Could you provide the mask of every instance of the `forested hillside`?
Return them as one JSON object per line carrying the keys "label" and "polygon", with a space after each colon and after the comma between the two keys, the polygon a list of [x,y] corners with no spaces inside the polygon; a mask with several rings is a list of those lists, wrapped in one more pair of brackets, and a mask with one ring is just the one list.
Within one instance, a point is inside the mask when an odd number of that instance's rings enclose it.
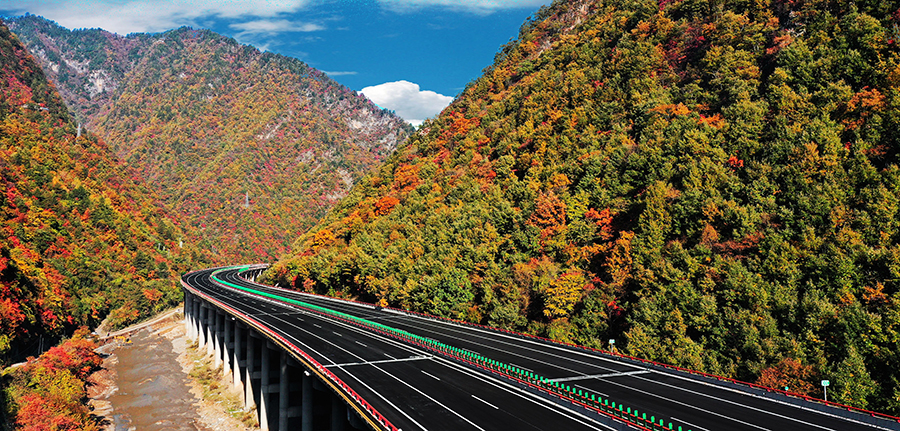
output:
{"label": "forested hillside", "polygon": [[897,165],[900,95],[900,3],[881,1],[620,1],[574,0],[555,2],[524,25],[517,40],[502,48],[494,64],[436,119],[427,123],[374,174],[363,180],[321,222],[297,241],[294,255],[269,269],[269,279],[299,289],[362,299],[602,347],[613,337],[619,350],[632,355],[820,396],[819,379],[830,379],[829,400],[900,414],[900,229],[900,170]]}
{"label": "forested hillside", "polygon": [[103,137],[140,180],[146,181],[192,233],[191,241],[214,251],[220,262],[264,261],[288,252],[293,239],[311,226],[362,177],[394,150],[413,129],[407,123],[296,59],[265,53],[205,30],[180,29],[156,35],[136,34],[123,37],[100,30],[66,30],[40,17],[28,16],[15,19],[12,27],[40,57],[43,67],[68,91],[62,92],[67,104],[76,109],[98,135]]}
{"label": "forested hillside", "polygon": [[188,263],[202,264],[204,259],[195,248],[180,243],[184,235],[160,209],[153,194],[130,177],[101,140],[89,133],[79,133],[59,95],[46,79],[39,66],[4,24],[0,22],[0,197],[2,212],[0,219],[0,364],[20,354],[33,354],[42,335],[47,347],[54,337],[69,333],[80,325],[95,325],[108,315],[113,326],[129,323],[180,301],[181,295],[176,276],[189,268]]}
{"label": "forested hillside", "polygon": [[55,86],[77,121],[86,123],[103,110],[108,108],[117,88],[129,71],[135,67],[150,42],[148,34],[135,34],[128,38],[98,29],[82,29],[71,32],[53,22],[32,14],[21,17],[10,19],[7,23],[41,65],[46,76]]}

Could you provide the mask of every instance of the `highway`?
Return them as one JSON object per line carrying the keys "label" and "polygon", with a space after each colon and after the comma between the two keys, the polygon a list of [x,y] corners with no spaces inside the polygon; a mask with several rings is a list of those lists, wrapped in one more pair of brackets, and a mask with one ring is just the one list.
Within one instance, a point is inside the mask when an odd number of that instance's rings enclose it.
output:
{"label": "highway", "polygon": [[562,399],[540,395],[499,374],[469,366],[433,350],[349,323],[302,305],[281,303],[237,289],[245,288],[362,319],[452,346],[472,356],[502,363],[542,383],[566,386],[588,399],[595,397],[634,409],[665,428],[699,431],[728,430],[797,430],[844,431],[883,429],[900,429],[899,423],[886,421],[875,426],[809,410],[773,398],[754,395],[732,387],[725,387],[615,356],[475,326],[260,285],[241,277],[238,270],[219,271],[217,278],[238,288],[232,288],[211,280],[212,269],[186,274],[185,281],[191,286],[268,325],[331,370],[399,428],[406,430],[603,430],[616,429],[597,419],[602,416]]}

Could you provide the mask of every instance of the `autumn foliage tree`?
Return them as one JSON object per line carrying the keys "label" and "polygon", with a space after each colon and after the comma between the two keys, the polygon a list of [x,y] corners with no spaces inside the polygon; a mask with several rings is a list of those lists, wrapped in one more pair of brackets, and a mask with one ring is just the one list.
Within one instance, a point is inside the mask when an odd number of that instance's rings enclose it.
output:
{"label": "autumn foliage tree", "polygon": [[[425,122],[374,175],[360,181],[327,217],[298,239],[293,255],[274,265],[268,276],[286,283],[302,270],[318,291],[453,316],[598,347],[611,337],[625,353],[736,378],[805,390],[804,383],[815,376],[832,379],[834,401],[900,414],[900,320],[900,170],[897,140],[900,123],[898,26],[900,2],[789,2],[703,1],[615,2],[572,0],[554,2],[523,25],[517,39],[501,48],[492,64],[438,117]],[[315,249],[315,235],[326,228],[343,240]],[[370,218],[381,199],[398,199],[391,211]],[[789,380],[791,371],[807,377]]]}
{"label": "autumn foliage tree", "polygon": [[178,302],[182,296],[174,276],[188,267],[191,261],[203,262],[203,255],[191,246],[182,247],[178,240],[184,235],[157,203],[155,196],[131,178],[103,141],[85,130],[79,131],[62,101],[33,58],[10,31],[0,22],[0,203],[0,364],[21,356],[28,345],[37,346],[37,337],[44,336],[49,340],[65,336],[81,325],[96,325],[111,313],[124,318],[110,322],[115,326],[128,323]]}
{"label": "autumn foliage tree", "polygon": [[[387,157],[413,129],[407,122],[299,60],[258,50],[207,30],[181,28],[162,33],[121,36],[98,29],[69,30],[40,17],[26,16],[12,19],[11,25],[32,51],[45,53],[39,58],[46,73],[54,79],[75,115],[106,141],[117,156],[129,166],[131,175],[147,184],[167,206],[184,231],[183,241],[208,249],[219,264],[273,259],[288,252],[295,234],[309,228],[346,193],[355,182]],[[413,187],[415,166],[411,166],[410,176],[403,187]],[[107,85],[96,86],[94,76],[103,76]]]}
{"label": "autumn foliage tree", "polygon": [[37,358],[32,358],[24,365],[3,376],[4,382],[4,406],[7,416],[14,419],[15,429],[31,431],[46,431],[69,430],[89,431],[98,430],[99,426],[84,403],[86,396],[86,383],[88,376],[99,368],[102,359],[93,350],[97,348],[96,344],[85,338],[88,330],[84,327],[70,339],[58,346],[52,348]]}

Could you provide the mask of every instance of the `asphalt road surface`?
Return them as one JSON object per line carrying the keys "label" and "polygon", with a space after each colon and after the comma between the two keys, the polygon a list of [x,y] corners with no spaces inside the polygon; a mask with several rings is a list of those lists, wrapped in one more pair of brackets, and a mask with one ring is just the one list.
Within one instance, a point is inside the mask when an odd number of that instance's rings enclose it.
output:
{"label": "asphalt road surface", "polygon": [[[566,402],[554,402],[519,388],[503,378],[469,368],[420,348],[292,305],[276,303],[212,282],[212,269],[186,274],[185,280],[189,285],[262,322],[308,353],[350,386],[396,426],[404,430],[613,430]],[[426,337],[497,360],[623,404],[687,431],[742,430],[780,431],[785,430],[846,431],[880,429],[873,426],[809,410],[768,398],[689,379],[680,374],[652,369],[611,356],[502,332],[256,284],[239,276],[237,270],[225,270],[216,277],[229,282],[338,311]],[[900,429],[895,423],[887,429]]]}

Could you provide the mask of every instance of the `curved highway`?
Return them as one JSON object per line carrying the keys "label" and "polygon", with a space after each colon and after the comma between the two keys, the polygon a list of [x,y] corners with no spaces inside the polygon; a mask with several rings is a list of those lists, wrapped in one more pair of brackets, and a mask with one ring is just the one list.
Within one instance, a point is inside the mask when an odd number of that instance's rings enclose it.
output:
{"label": "curved highway", "polygon": [[[714,430],[787,430],[846,431],[900,428],[896,420],[876,420],[859,415],[850,419],[844,410],[822,406],[799,406],[784,397],[755,394],[740,387],[602,353],[495,330],[256,284],[241,275],[242,267],[216,271],[204,270],[184,275],[185,284],[265,324],[325,366],[401,430],[602,430],[623,429],[623,422],[610,419],[609,412],[619,408],[633,429]],[[562,398],[535,387],[558,389],[564,395],[575,394]],[[449,356],[432,347],[436,345],[451,349]],[[402,338],[411,333],[411,343]],[[392,336],[394,329],[402,337]]]}

